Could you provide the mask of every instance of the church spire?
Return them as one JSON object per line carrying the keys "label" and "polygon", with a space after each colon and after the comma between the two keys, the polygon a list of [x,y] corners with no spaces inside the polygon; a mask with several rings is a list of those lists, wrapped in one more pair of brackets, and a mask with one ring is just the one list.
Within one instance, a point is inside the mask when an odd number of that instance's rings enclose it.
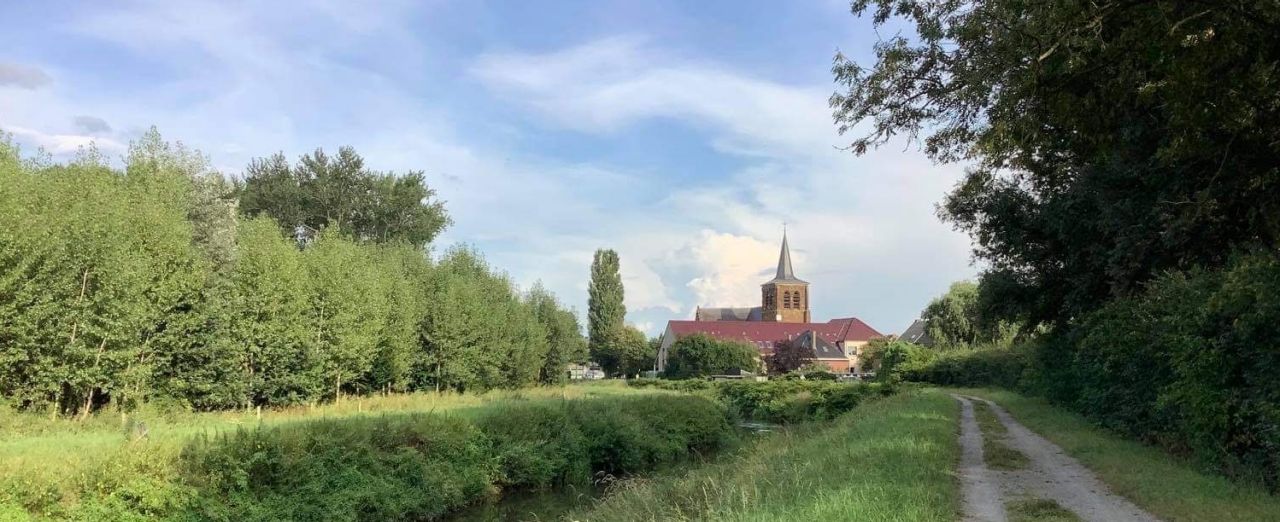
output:
{"label": "church spire", "polygon": [[784,224],[784,233],[776,275],[775,279],[782,280],[796,279],[793,272],[792,264],[785,227]]}
{"label": "church spire", "polygon": [[806,283],[797,278],[794,273],[793,268],[786,231],[784,226],[784,233],[775,278],[769,282],[781,282]]}

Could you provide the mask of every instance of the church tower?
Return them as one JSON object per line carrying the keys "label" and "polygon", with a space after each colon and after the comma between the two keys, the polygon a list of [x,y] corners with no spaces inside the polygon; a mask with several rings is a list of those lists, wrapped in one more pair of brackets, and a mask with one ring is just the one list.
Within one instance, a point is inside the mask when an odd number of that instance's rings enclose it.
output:
{"label": "church tower", "polygon": [[809,283],[795,277],[785,230],[775,278],[762,285],[762,302],[761,317],[762,321],[796,323],[810,323],[809,296]]}

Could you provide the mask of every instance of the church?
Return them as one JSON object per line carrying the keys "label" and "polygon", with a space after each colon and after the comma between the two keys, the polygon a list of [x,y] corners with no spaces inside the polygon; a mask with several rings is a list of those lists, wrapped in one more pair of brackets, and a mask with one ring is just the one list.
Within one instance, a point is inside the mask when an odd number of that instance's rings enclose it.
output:
{"label": "church", "polygon": [[810,298],[810,283],[795,276],[787,238],[784,231],[775,277],[761,285],[761,304],[755,307],[697,308],[693,320],[673,320],[668,322],[659,350],[657,365],[658,371],[664,371],[669,349],[679,338],[699,333],[718,339],[748,342],[756,346],[762,359],[772,356],[774,342],[794,339],[814,351],[814,361],[825,365],[834,373],[862,373],[859,356],[863,347],[873,338],[883,335],[856,317],[833,319],[824,323],[811,323]]}

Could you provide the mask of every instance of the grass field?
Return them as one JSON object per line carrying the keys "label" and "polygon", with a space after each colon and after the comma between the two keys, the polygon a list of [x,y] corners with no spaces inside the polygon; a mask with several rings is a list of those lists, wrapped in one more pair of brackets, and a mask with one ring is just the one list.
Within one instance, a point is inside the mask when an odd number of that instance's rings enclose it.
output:
{"label": "grass field", "polygon": [[465,418],[495,403],[557,402],[562,400],[672,393],[663,391],[628,388],[617,382],[572,385],[561,388],[541,388],[473,394],[412,394],[345,399],[342,403],[274,410],[165,414],[143,411],[132,418],[147,424],[148,437],[132,441],[121,415],[107,412],[84,420],[51,419],[42,415],[16,413],[0,406],[0,520],[10,520],[18,510],[50,515],[81,502],[83,495],[161,484],[174,478],[176,457],[191,439],[202,434],[211,436],[257,426],[278,426],[322,419],[372,418],[391,413],[416,413],[445,412]]}
{"label": "grass field", "polygon": [[1195,466],[1157,449],[1110,433],[1091,424],[1084,418],[1051,405],[1042,399],[1030,398],[1008,391],[984,389],[966,390],[960,392],[989,399],[1001,405],[1025,426],[1062,447],[1064,451],[1092,470],[1117,493],[1124,496],[1162,519],[1170,521],[1203,521],[1207,522],[1280,520],[1280,497],[1269,495],[1261,488],[1232,482],[1225,478],[1198,470]]}
{"label": "grass field", "polygon": [[952,471],[958,458],[957,427],[958,403],[948,395],[935,389],[907,391],[868,403],[830,423],[807,424],[771,435],[715,462],[677,476],[627,481],[592,509],[571,515],[570,520],[595,521],[701,520],[734,521],[845,520],[948,521],[956,519],[959,499],[958,485]]}

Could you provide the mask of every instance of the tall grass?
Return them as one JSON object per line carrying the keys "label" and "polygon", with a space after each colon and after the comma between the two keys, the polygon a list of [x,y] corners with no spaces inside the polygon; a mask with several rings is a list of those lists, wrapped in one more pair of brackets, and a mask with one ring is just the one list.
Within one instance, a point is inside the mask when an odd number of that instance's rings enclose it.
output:
{"label": "tall grass", "polygon": [[714,520],[719,521],[874,520],[954,521],[958,506],[958,489],[951,472],[958,455],[955,427],[959,408],[952,398],[935,390],[917,390],[869,403],[829,423],[803,424],[760,440],[727,457],[679,476],[626,481],[597,505],[569,516],[574,521]]}
{"label": "tall grass", "polygon": [[[334,404],[273,410],[206,413],[195,414],[151,409],[133,414],[131,423],[145,422],[148,436],[136,440],[119,414],[104,414],[82,421],[57,419],[0,408],[0,515],[0,519],[18,519],[16,512],[59,518],[117,519],[121,513],[154,515],[173,512],[176,506],[190,504],[198,489],[173,487],[191,478],[191,469],[178,466],[184,449],[195,439],[215,442],[237,434],[277,429],[290,433],[292,425],[303,431],[332,422],[354,426],[390,417],[434,413],[473,422],[500,408],[508,410],[516,405],[550,405],[636,397],[673,396],[670,392],[637,390],[613,383],[472,394],[415,394],[353,399]],[[652,424],[663,419],[648,419]]]}

